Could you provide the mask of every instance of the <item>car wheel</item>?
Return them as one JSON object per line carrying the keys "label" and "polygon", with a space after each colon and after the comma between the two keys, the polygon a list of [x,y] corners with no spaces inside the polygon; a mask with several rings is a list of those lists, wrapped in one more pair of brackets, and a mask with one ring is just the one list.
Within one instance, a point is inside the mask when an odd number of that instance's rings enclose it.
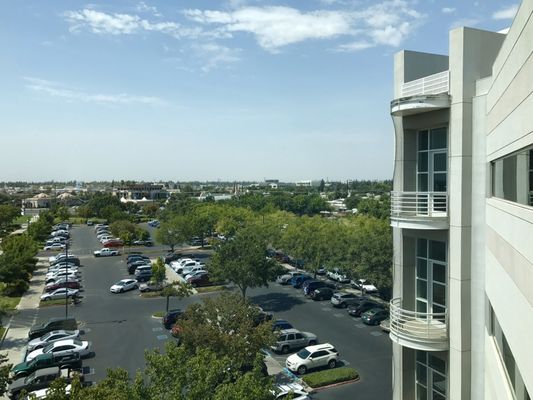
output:
{"label": "car wheel", "polygon": [[336,367],[336,360],[333,359],[329,361],[328,364],[328,368],[332,369]]}
{"label": "car wheel", "polygon": [[121,288],[119,291],[119,293],[123,293],[125,291]]}
{"label": "car wheel", "polygon": [[302,365],[300,366],[299,366],[297,370],[298,374],[302,375],[306,373],[307,371],[307,370],[306,366]]}
{"label": "car wheel", "polygon": [[41,300],[43,301],[47,301],[51,299],[48,297],[45,298]]}
{"label": "car wheel", "polygon": [[287,354],[289,351],[289,346],[283,346],[281,350],[281,351],[283,354]]}

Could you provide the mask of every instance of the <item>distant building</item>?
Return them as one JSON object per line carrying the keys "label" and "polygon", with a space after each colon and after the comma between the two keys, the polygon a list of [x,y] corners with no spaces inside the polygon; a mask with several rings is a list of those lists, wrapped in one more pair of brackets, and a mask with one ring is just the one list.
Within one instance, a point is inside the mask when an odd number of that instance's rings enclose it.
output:
{"label": "distant building", "polygon": [[22,201],[22,205],[23,209],[26,208],[49,208],[51,204],[51,200],[50,196],[44,193],[41,193],[31,198],[27,198]]}
{"label": "distant building", "polygon": [[169,194],[162,184],[140,183],[138,184],[123,185],[113,190],[113,194],[119,197],[121,202],[133,202],[139,204],[151,203],[155,201],[167,199]]}

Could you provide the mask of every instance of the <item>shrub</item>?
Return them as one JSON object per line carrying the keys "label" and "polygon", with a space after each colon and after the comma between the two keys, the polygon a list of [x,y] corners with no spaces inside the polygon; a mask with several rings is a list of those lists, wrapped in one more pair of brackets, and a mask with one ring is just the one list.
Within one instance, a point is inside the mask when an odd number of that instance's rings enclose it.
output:
{"label": "shrub", "polygon": [[359,376],[358,372],[354,368],[346,367],[337,368],[315,372],[304,376],[303,379],[307,384],[313,388],[320,387],[336,383],[348,381],[357,379]]}

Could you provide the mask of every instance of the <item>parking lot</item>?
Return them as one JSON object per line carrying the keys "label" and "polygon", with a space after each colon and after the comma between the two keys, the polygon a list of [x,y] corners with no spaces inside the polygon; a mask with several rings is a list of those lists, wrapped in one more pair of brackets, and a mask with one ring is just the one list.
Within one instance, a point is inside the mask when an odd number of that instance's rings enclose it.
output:
{"label": "parking lot", "polygon": [[[82,268],[83,299],[80,305],[68,307],[69,315],[76,317],[85,333],[81,339],[91,341],[95,355],[84,363],[87,381],[98,381],[105,377],[107,368],[123,367],[132,374],[144,367],[144,353],[145,349],[162,348],[166,342],[173,339],[168,331],[162,328],[160,320],[150,317],[154,312],[164,310],[166,300],[162,298],[141,298],[137,290],[119,294],[110,294],[109,287],[121,279],[132,277],[127,272],[125,263],[121,257],[94,258],[92,252],[101,247],[91,227],[77,226],[72,229],[73,244],[70,251],[80,257]],[[333,308],[329,301],[316,302],[304,297],[300,290],[272,283],[268,288],[259,288],[248,291],[250,300],[262,306],[264,310],[273,313],[275,318],[286,319],[298,329],[316,334],[320,343],[332,343],[339,351],[344,364],[352,366],[359,371],[361,378],[359,382],[328,389],[312,396],[317,399],[388,399],[392,396],[391,367],[391,347],[389,337],[378,327],[365,326],[358,318],[349,317],[345,309]],[[65,307],[55,306],[39,309],[37,320],[42,321],[52,317],[65,316]],[[171,298],[171,308],[186,308],[188,304],[198,301],[205,295],[197,295],[181,300]],[[274,358],[283,366],[287,355],[273,354]],[[154,257],[163,254],[155,249],[146,249],[147,254]]]}

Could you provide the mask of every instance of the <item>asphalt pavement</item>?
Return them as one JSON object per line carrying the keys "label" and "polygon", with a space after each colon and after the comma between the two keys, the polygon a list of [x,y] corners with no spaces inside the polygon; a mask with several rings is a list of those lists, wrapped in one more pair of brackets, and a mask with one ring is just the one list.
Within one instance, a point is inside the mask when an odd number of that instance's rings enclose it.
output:
{"label": "asphalt pavement", "polygon": [[[127,273],[124,256],[96,258],[91,253],[101,247],[91,227],[75,226],[72,231],[73,242],[70,251],[80,257],[83,289],[81,304],[68,307],[68,314],[76,317],[84,333],[82,339],[91,341],[95,355],[84,362],[86,381],[99,381],[105,377],[107,368],[123,367],[133,376],[136,371],[145,368],[144,352],[150,349],[163,349],[166,342],[173,339],[168,331],[163,328],[160,320],[152,318],[153,312],[165,310],[165,298],[142,298],[137,290],[119,294],[110,294],[109,289],[112,284],[121,279],[132,277]],[[361,377],[359,382],[327,389],[313,395],[313,399],[390,399],[392,395],[392,352],[389,337],[377,327],[369,327],[347,314],[346,310],[333,308],[329,301],[318,302],[305,298],[300,290],[272,283],[269,287],[249,290],[249,298],[280,319],[287,319],[298,329],[315,333],[321,343],[329,342],[337,348],[344,363],[357,369]],[[37,322],[65,315],[65,307],[56,306],[38,309]],[[185,299],[171,299],[171,308],[185,308],[190,304],[201,300],[206,295],[196,295]],[[283,367],[286,356],[272,355]],[[162,248],[159,254],[148,249],[152,257],[166,253]]]}

